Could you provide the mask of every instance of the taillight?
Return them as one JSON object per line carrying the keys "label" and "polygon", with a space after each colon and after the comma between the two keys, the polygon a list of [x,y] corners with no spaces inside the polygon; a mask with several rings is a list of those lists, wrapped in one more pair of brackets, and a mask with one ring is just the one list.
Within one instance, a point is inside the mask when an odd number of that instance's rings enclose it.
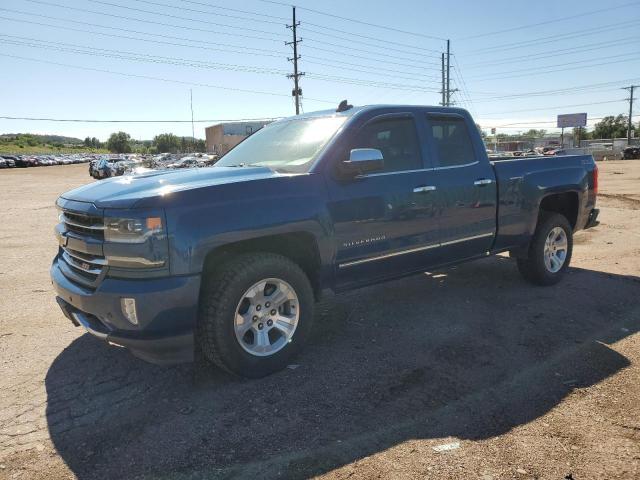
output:
{"label": "taillight", "polygon": [[599,170],[597,164],[594,163],[593,180],[593,186],[594,194],[597,194],[598,192],[598,182]]}

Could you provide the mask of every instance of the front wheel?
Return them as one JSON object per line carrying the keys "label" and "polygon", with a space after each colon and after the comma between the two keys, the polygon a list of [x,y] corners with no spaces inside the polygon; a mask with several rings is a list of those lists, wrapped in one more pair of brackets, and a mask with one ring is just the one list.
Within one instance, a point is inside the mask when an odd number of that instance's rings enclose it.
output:
{"label": "front wheel", "polygon": [[517,261],[519,270],[525,279],[534,284],[546,286],[558,283],[564,275],[570,264],[573,244],[572,229],[567,219],[563,215],[555,213],[543,213],[530,244],[528,252],[528,257]]}
{"label": "front wheel", "polygon": [[238,256],[224,265],[220,270],[206,279],[202,289],[198,331],[198,339],[205,357],[226,371],[245,377],[256,378],[262,377],[286,367],[290,360],[301,348],[309,334],[313,317],[313,290],[307,277],[299,266],[285,257],[268,253],[252,253]]}

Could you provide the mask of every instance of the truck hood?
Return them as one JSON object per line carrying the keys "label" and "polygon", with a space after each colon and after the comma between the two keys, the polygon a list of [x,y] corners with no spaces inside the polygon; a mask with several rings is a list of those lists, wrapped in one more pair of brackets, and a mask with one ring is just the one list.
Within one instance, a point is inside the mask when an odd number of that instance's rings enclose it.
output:
{"label": "truck hood", "polygon": [[264,167],[209,167],[203,168],[184,169],[179,171],[167,170],[156,170],[142,174],[121,176],[97,181],[64,193],[61,197],[67,200],[92,203],[99,208],[133,208],[137,202],[154,197],[160,197],[173,192],[203,188],[231,183],[236,183],[275,177],[282,175]]}

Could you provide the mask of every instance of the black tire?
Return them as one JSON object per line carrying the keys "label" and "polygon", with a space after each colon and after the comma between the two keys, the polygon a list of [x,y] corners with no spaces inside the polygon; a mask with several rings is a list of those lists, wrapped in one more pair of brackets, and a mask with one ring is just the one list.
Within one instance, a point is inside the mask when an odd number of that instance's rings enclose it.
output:
{"label": "black tire", "polygon": [[[572,230],[571,226],[568,221],[563,215],[556,213],[549,213],[543,212],[541,215],[533,237],[529,246],[527,258],[518,258],[517,263],[520,272],[525,279],[530,282],[537,285],[546,286],[554,285],[561,280],[569,266],[571,260],[573,243]],[[558,227],[562,228],[565,232],[567,240],[567,253],[562,267],[556,272],[550,271],[545,264],[545,242],[552,229]]]}
{"label": "black tire", "polygon": [[[299,352],[310,332],[313,318],[314,295],[309,279],[299,266],[284,256],[270,253],[250,253],[240,255],[227,262],[215,273],[204,279],[201,291],[197,338],[205,358],[227,372],[249,378],[260,378],[285,368],[290,362],[291,358]],[[240,344],[235,334],[234,325],[236,309],[244,294],[252,285],[266,278],[275,278],[283,280],[292,287],[298,298],[299,320],[290,342],[280,350],[268,356],[256,356],[246,351]]]}

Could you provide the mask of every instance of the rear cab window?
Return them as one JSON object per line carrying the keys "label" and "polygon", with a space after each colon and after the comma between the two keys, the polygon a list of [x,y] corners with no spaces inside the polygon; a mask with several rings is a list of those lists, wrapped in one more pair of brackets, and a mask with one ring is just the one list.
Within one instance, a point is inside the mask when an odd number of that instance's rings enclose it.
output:
{"label": "rear cab window", "polygon": [[440,168],[447,167],[453,167],[471,164],[477,161],[471,137],[469,133],[465,119],[457,115],[450,115],[431,114],[427,115],[435,152]]}

